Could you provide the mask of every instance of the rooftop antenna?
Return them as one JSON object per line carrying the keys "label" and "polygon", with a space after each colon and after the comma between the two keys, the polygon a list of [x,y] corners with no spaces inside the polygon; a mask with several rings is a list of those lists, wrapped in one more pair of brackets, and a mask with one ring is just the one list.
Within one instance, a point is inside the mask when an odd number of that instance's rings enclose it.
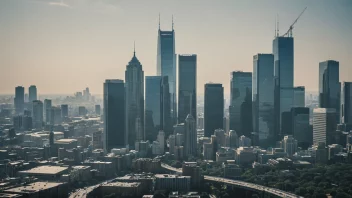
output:
{"label": "rooftop antenna", "polygon": [[135,55],[135,40],[134,42],[134,57]]}
{"label": "rooftop antenna", "polygon": [[173,15],[172,16],[172,30],[174,30],[174,26]]}
{"label": "rooftop antenna", "polygon": [[277,13],[277,38],[279,35],[279,15]]}
{"label": "rooftop antenna", "polygon": [[276,34],[277,30],[277,17],[275,17],[275,24],[274,37],[276,37],[276,36],[277,32]]}
{"label": "rooftop antenna", "polygon": [[159,31],[160,29],[160,12],[159,14]]}

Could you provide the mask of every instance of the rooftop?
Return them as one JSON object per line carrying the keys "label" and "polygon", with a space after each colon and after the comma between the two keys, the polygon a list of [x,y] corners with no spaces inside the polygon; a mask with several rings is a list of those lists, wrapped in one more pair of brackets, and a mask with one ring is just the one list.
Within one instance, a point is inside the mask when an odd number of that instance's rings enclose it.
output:
{"label": "rooftop", "polygon": [[58,139],[60,140],[56,140],[55,143],[58,144],[67,144],[75,142],[77,142],[77,139]]}
{"label": "rooftop", "polygon": [[65,183],[49,182],[36,182],[23,186],[12,188],[5,190],[4,191],[4,192],[13,193],[17,193],[21,194],[28,193],[32,193],[37,192],[41,190],[44,190],[56,187],[61,185]]}
{"label": "rooftop", "polygon": [[107,186],[122,187],[137,187],[142,184],[138,182],[127,182],[129,183],[125,182],[114,182],[112,183],[105,184],[102,186]]}
{"label": "rooftop", "polygon": [[177,175],[163,174],[156,174],[155,177],[158,178],[190,178],[190,176],[181,176]]}
{"label": "rooftop", "polygon": [[60,173],[65,171],[68,170],[68,167],[54,166],[40,166],[27,170],[23,171],[19,171],[20,174],[48,174],[46,175],[55,174],[60,174]]}

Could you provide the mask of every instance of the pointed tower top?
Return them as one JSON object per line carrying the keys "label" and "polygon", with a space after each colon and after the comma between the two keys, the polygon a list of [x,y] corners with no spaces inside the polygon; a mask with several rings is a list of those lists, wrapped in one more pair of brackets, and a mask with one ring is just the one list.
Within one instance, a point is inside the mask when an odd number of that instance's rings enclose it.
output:
{"label": "pointed tower top", "polygon": [[134,58],[135,56],[135,52],[136,54],[135,49],[135,40],[134,42],[134,50],[133,54],[134,52]]}
{"label": "pointed tower top", "polygon": [[172,30],[174,30],[174,26],[173,15],[172,16]]}
{"label": "pointed tower top", "polygon": [[277,38],[279,35],[279,15],[277,13]]}
{"label": "pointed tower top", "polygon": [[160,12],[159,14],[159,31],[160,29]]}

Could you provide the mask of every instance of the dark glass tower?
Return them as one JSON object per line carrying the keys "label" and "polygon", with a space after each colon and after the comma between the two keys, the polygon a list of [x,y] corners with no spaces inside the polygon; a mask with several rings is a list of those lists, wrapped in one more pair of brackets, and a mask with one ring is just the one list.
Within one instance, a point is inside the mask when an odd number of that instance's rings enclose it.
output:
{"label": "dark glass tower", "polygon": [[162,95],[161,87],[162,77],[160,76],[146,76],[145,81],[146,86],[145,95],[145,126],[146,140],[148,140],[152,143],[157,137],[158,131],[160,130],[161,124],[161,100],[162,102],[161,93]]}
{"label": "dark glass tower", "polygon": [[66,104],[62,104],[61,107],[61,116],[63,119],[68,117],[68,105]]}
{"label": "dark glass tower", "polygon": [[252,74],[253,73],[249,72],[236,71],[231,74],[232,77],[230,85],[230,89],[231,95],[229,111],[230,115],[230,130],[234,130],[240,135],[244,135],[249,137],[252,130]]}
{"label": "dark glass tower", "polygon": [[258,133],[259,137],[259,144],[266,144],[264,143],[273,139],[274,135],[274,54],[258,54],[253,57],[253,74],[252,78],[253,84],[252,94],[253,106],[252,113],[253,111],[253,130]]}
{"label": "dark glass tower", "polygon": [[221,129],[223,128],[224,106],[224,92],[222,84],[221,84],[207,83],[209,84],[205,84],[204,99],[204,135],[205,137],[209,137],[213,134],[216,129]]}
{"label": "dark glass tower", "polygon": [[157,75],[160,76],[166,76],[168,77],[170,96],[170,102],[171,106],[170,107],[172,120],[172,124],[176,124],[177,119],[176,100],[176,65],[175,42],[175,33],[173,28],[173,26],[171,31],[162,31],[160,28],[160,21],[159,24],[158,35],[157,58]]}
{"label": "dark glass tower", "polygon": [[326,60],[328,61],[320,62],[319,65],[319,107],[324,108],[332,108],[336,110],[337,116],[337,121],[339,124],[340,114],[340,91],[341,91],[339,79],[339,63],[338,61],[330,60]]}
{"label": "dark glass tower", "polygon": [[160,130],[162,130],[165,132],[165,136],[168,137],[173,131],[173,127],[171,114],[170,107],[171,109],[170,98],[171,94],[169,90],[170,86],[169,85],[168,76],[162,76],[161,83],[161,107],[160,111],[161,117],[160,126]]}
{"label": "dark glass tower", "polygon": [[14,102],[15,110],[16,114],[23,114],[24,110],[24,87],[20,86],[19,86],[15,88],[15,95]]}
{"label": "dark glass tower", "polygon": [[37,89],[35,85],[31,85],[29,88],[29,102],[31,102],[35,100],[37,100]]}
{"label": "dark glass tower", "polygon": [[[275,92],[274,102],[275,104],[275,133],[278,135],[283,135],[282,126],[282,116],[284,112],[289,113],[294,104],[294,51],[294,41],[293,37],[276,37],[273,41],[274,68],[275,88],[274,92]],[[279,136],[275,138],[280,138]]]}
{"label": "dark glass tower", "polygon": [[341,118],[341,123],[352,125],[352,82],[344,82],[342,83],[341,96],[341,112],[340,110]]}
{"label": "dark glass tower", "polygon": [[104,148],[105,152],[109,152],[113,148],[121,148],[127,146],[127,137],[125,127],[126,122],[125,115],[125,85],[123,80],[112,79],[114,80],[106,80],[104,84],[104,126],[105,124],[104,131]]}
{"label": "dark glass tower", "polygon": [[197,117],[196,109],[197,109],[196,103],[197,101],[197,89],[196,91],[197,83],[197,57],[194,53],[193,55],[179,55],[179,78],[178,82],[179,86],[178,87],[179,91],[178,92],[178,123],[183,123],[187,117],[188,114],[191,114],[193,118]]}

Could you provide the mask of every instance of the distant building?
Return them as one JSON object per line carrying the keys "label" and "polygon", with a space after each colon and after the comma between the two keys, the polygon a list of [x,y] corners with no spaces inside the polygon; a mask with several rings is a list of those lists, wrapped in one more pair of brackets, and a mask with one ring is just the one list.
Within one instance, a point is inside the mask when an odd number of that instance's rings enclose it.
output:
{"label": "distant building", "polygon": [[95,114],[97,115],[101,115],[101,107],[98,103],[96,106],[95,104]]}
{"label": "distant building", "polygon": [[178,123],[183,123],[185,120],[188,114],[191,114],[194,119],[197,117],[197,61],[197,57],[194,53],[190,55],[179,55],[178,57],[179,67],[178,71],[179,73],[178,78],[179,76],[178,85]]}
{"label": "distant building", "polygon": [[49,99],[45,99],[44,102],[44,107],[43,111],[44,115],[44,120],[45,124],[50,124],[51,120],[51,113],[52,101]]}
{"label": "distant building", "polygon": [[235,160],[237,164],[242,165],[248,165],[253,163],[256,159],[255,153],[253,152],[253,148],[249,147],[240,147],[236,150],[235,155]]}
{"label": "distant building", "polygon": [[181,191],[186,192],[190,190],[191,184],[191,177],[189,176],[180,176],[174,175],[160,174],[156,174],[155,177],[156,178],[155,183],[155,190],[160,190],[177,191]]}
{"label": "distant building", "polygon": [[85,106],[79,106],[78,108],[79,116],[85,116],[87,114],[87,110]]}
{"label": "distant building", "polygon": [[204,107],[204,136],[206,137],[210,137],[216,129],[222,128],[223,127],[224,107],[224,92],[222,84],[218,84],[208,83],[209,84],[205,84]]}
{"label": "distant building", "polygon": [[160,112],[161,112],[160,130],[162,130],[165,132],[166,136],[170,135],[172,133],[173,119],[170,108],[172,103],[168,102],[172,100],[170,98],[171,96],[169,81],[169,77],[167,76],[162,76],[161,83],[161,108]]}
{"label": "distant building", "polygon": [[193,189],[197,189],[201,187],[203,179],[202,175],[201,174],[201,169],[197,164],[197,162],[184,162],[182,165],[182,176],[190,176],[191,178],[191,186]]}
{"label": "distant building", "polygon": [[303,86],[297,86],[299,87],[294,87],[294,103],[293,107],[305,107],[305,87]]}
{"label": "distant building", "polygon": [[34,102],[32,101],[37,100],[37,89],[35,85],[31,85],[29,88],[29,102]]}
{"label": "distant building", "polygon": [[62,119],[69,117],[68,116],[68,105],[66,104],[62,104],[61,107],[61,115]]}
{"label": "distant building", "polygon": [[145,126],[146,140],[148,140],[151,142],[155,140],[157,136],[157,134],[160,129],[162,124],[161,121],[162,120],[161,115],[162,115],[161,110],[162,100],[161,96],[162,92],[161,87],[162,87],[161,83],[162,77],[160,76],[146,76],[145,79],[145,90],[146,88],[145,95]]}
{"label": "distant building", "polygon": [[50,112],[51,116],[51,123],[49,124],[54,125],[58,125],[62,123],[62,116],[61,118],[62,114],[61,109],[58,105],[58,107],[51,107],[51,114]]}
{"label": "distant building", "polygon": [[[6,193],[17,194],[21,195],[21,197],[27,197],[31,198],[38,197],[48,197],[55,198],[68,197],[68,185],[67,183],[47,182],[36,182],[28,184],[27,184],[20,186],[6,189],[4,192]],[[8,196],[11,197],[13,196]]]}
{"label": "distant building", "polygon": [[113,148],[124,148],[127,144],[127,135],[125,129],[125,89],[123,80],[106,80],[104,84],[104,144],[104,148],[105,152],[109,152]]}
{"label": "distant building", "polygon": [[14,100],[15,112],[17,114],[23,114],[24,108],[24,87],[20,86],[19,86],[15,88],[15,96]]}
{"label": "distant building", "polygon": [[292,129],[292,133],[293,137],[297,140],[299,146],[305,147],[306,148],[312,144],[312,133],[309,121],[310,117],[309,114],[310,111],[308,107],[295,107],[291,109]]}
{"label": "distant building", "polygon": [[229,147],[232,148],[238,148],[239,146],[239,140],[238,136],[236,132],[232,130],[230,130],[229,133]]}
{"label": "distant building", "polygon": [[232,75],[230,86],[231,84],[231,97],[229,111],[230,130],[234,130],[241,135],[249,136],[252,131],[252,72],[235,71],[231,73],[231,77]]}
{"label": "distant building", "polygon": [[23,171],[19,171],[18,174],[21,177],[35,177],[42,180],[53,181],[59,180],[62,175],[68,173],[69,169],[68,167],[55,166],[51,166],[43,165],[45,166],[40,166],[27,170]]}
{"label": "distant building", "polygon": [[287,136],[286,135],[282,141],[284,150],[290,158],[291,157],[292,157],[295,152],[297,151],[297,140],[293,138],[292,134]]}
{"label": "distant building", "polygon": [[33,122],[33,128],[40,130],[42,129],[43,123],[43,105],[42,101],[38,100],[33,100],[32,103],[33,103],[32,106]]}
{"label": "distant building", "polygon": [[252,143],[251,144],[251,139],[247,137],[242,135],[241,137],[240,135],[239,142],[239,147],[250,147]]}
{"label": "distant building", "polygon": [[160,171],[161,169],[161,163],[160,159],[141,158],[140,158],[136,159],[133,159],[132,162],[132,170],[136,171],[137,172],[147,172],[156,173]]}
{"label": "distant building", "polygon": [[185,135],[184,133],[185,139],[184,149],[186,157],[187,156],[196,156],[197,154],[197,134],[196,125],[194,117],[190,114],[189,113],[185,120]]}
{"label": "distant building", "polygon": [[313,144],[317,144],[321,142],[327,144],[325,145],[333,144],[333,135],[336,130],[337,123],[336,122],[336,110],[331,108],[317,108],[313,110]]}
{"label": "distant building", "polygon": [[343,82],[341,88],[341,114],[340,112],[341,118],[341,123],[347,124],[352,126],[352,82]]}

